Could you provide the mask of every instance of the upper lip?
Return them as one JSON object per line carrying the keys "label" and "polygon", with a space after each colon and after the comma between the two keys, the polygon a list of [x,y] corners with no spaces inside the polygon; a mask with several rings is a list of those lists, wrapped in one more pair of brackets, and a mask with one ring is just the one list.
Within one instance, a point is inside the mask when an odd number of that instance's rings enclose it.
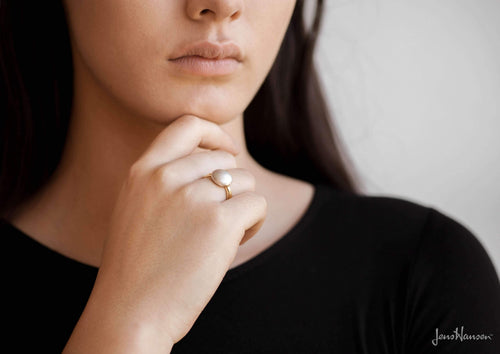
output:
{"label": "upper lip", "polygon": [[238,45],[233,42],[216,43],[207,41],[202,41],[200,42],[193,43],[185,46],[176,51],[169,60],[175,60],[183,57],[190,56],[198,56],[203,57],[209,59],[216,59],[233,58],[239,61],[242,61],[243,57],[242,51]]}

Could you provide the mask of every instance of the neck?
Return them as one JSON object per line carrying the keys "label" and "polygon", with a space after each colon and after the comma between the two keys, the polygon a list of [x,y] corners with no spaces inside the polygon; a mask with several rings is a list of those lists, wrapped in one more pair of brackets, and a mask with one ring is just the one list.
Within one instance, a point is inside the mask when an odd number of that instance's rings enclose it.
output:
{"label": "neck", "polygon": [[[80,66],[76,66],[73,104],[68,134],[62,158],[51,180],[13,216],[11,223],[53,248],[89,264],[99,265],[103,244],[106,238],[110,218],[119,193],[131,166],[143,153],[154,139],[168,124],[142,116],[120,105],[110,94],[105,92],[90,76],[82,74]],[[305,183],[273,172],[260,166],[247,151],[242,113],[220,126],[241,146],[241,151],[236,157],[237,167],[246,169],[255,176],[257,192],[268,199],[268,220],[259,232],[262,235],[281,235],[292,222],[297,220],[312,195],[312,187]],[[260,236],[260,242],[266,242],[266,237]],[[250,241],[246,249],[251,249]]]}
{"label": "neck", "polygon": [[[38,194],[21,209],[21,224],[28,225],[25,229],[49,234],[70,234],[81,238],[82,244],[89,249],[87,253],[99,255],[114,205],[123,182],[127,176],[130,167],[141,155],[153,140],[168,125],[135,115],[123,108],[88,81],[76,80],[75,93],[69,129],[63,156],[54,175]],[[249,170],[256,178],[257,183],[256,190],[266,194],[266,188],[270,189],[264,181],[274,174],[264,169],[251,157],[246,147],[242,113],[230,121],[221,125],[242,148],[236,158],[238,166]]]}

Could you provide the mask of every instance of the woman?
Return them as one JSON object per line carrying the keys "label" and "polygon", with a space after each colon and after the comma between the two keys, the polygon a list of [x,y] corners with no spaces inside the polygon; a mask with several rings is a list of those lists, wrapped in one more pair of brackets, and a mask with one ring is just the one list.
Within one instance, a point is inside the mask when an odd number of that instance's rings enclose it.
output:
{"label": "woman", "polygon": [[[23,5],[18,1],[2,1],[2,130],[1,211],[4,220],[1,231],[7,252],[4,270],[7,333],[5,341],[18,352],[116,353],[423,353],[428,352],[497,353],[500,348],[500,283],[490,260],[477,239],[461,225],[436,210],[396,198],[370,197],[359,194],[328,124],[327,114],[311,60],[322,7],[319,0],[312,28],[307,31],[302,24],[303,0],[186,0],[166,1],[68,0],[58,4]],[[452,338],[455,328],[464,334]]]}

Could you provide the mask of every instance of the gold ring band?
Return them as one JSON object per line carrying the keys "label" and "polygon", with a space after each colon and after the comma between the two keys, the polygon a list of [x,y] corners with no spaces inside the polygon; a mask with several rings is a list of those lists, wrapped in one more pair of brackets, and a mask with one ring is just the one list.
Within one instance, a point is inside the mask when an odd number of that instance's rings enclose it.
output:
{"label": "gold ring band", "polygon": [[226,200],[230,199],[232,196],[232,192],[230,186],[225,186],[224,189],[225,187],[226,196]]}

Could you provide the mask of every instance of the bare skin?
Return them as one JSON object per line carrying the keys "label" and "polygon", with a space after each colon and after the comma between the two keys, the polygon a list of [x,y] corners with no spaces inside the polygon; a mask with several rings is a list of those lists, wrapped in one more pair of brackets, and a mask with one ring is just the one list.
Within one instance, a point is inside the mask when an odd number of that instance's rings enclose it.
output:
{"label": "bare skin", "polygon": [[[64,171],[66,162],[61,163],[56,175],[45,188],[29,201],[10,222],[38,241],[59,252],[80,262],[98,267],[100,265],[103,243],[106,238],[111,214],[119,192],[119,188],[129,170],[126,166],[119,175],[116,154],[110,152],[109,154],[95,154],[95,168],[83,163],[72,165],[73,170]],[[266,197],[268,206],[266,219],[256,237],[239,247],[236,257],[230,268],[237,266],[259,254],[279,239],[297,223],[310,203],[314,191],[313,186],[306,182],[275,173],[260,166],[249,154],[245,145],[241,117],[222,126],[242,149],[235,157],[237,166],[249,170],[256,178],[255,191]],[[108,145],[116,136],[110,133],[110,139],[101,141],[82,139],[78,147],[82,155],[88,150],[105,151],[99,144]],[[64,161],[81,161],[89,158],[90,154],[83,158],[65,156]],[[117,146],[115,151],[122,151],[123,146]],[[220,195],[224,196],[226,192],[221,188]]]}
{"label": "bare skin", "polygon": [[[294,0],[193,0],[156,2],[105,0],[89,0],[85,2],[65,1],[71,29],[75,76],[75,90],[68,142],[60,165],[51,181],[21,209],[11,222],[33,238],[66,256],[100,268],[96,285],[65,352],[163,352],[186,334],[228,270],[256,256],[279,239],[300,219],[310,202],[314,191],[309,183],[275,173],[260,166],[248,153],[244,137],[242,113],[263,81],[275,58],[295,4]],[[245,56],[239,71],[227,77],[201,78],[181,75],[164,62],[163,54],[169,55],[179,44],[201,38],[217,41],[228,38],[228,33],[242,46]],[[225,202],[225,190],[200,177],[217,168],[227,168],[233,175],[233,198]],[[143,292],[148,279],[156,279],[158,286]],[[178,33],[178,38],[165,38],[164,33]]]}

